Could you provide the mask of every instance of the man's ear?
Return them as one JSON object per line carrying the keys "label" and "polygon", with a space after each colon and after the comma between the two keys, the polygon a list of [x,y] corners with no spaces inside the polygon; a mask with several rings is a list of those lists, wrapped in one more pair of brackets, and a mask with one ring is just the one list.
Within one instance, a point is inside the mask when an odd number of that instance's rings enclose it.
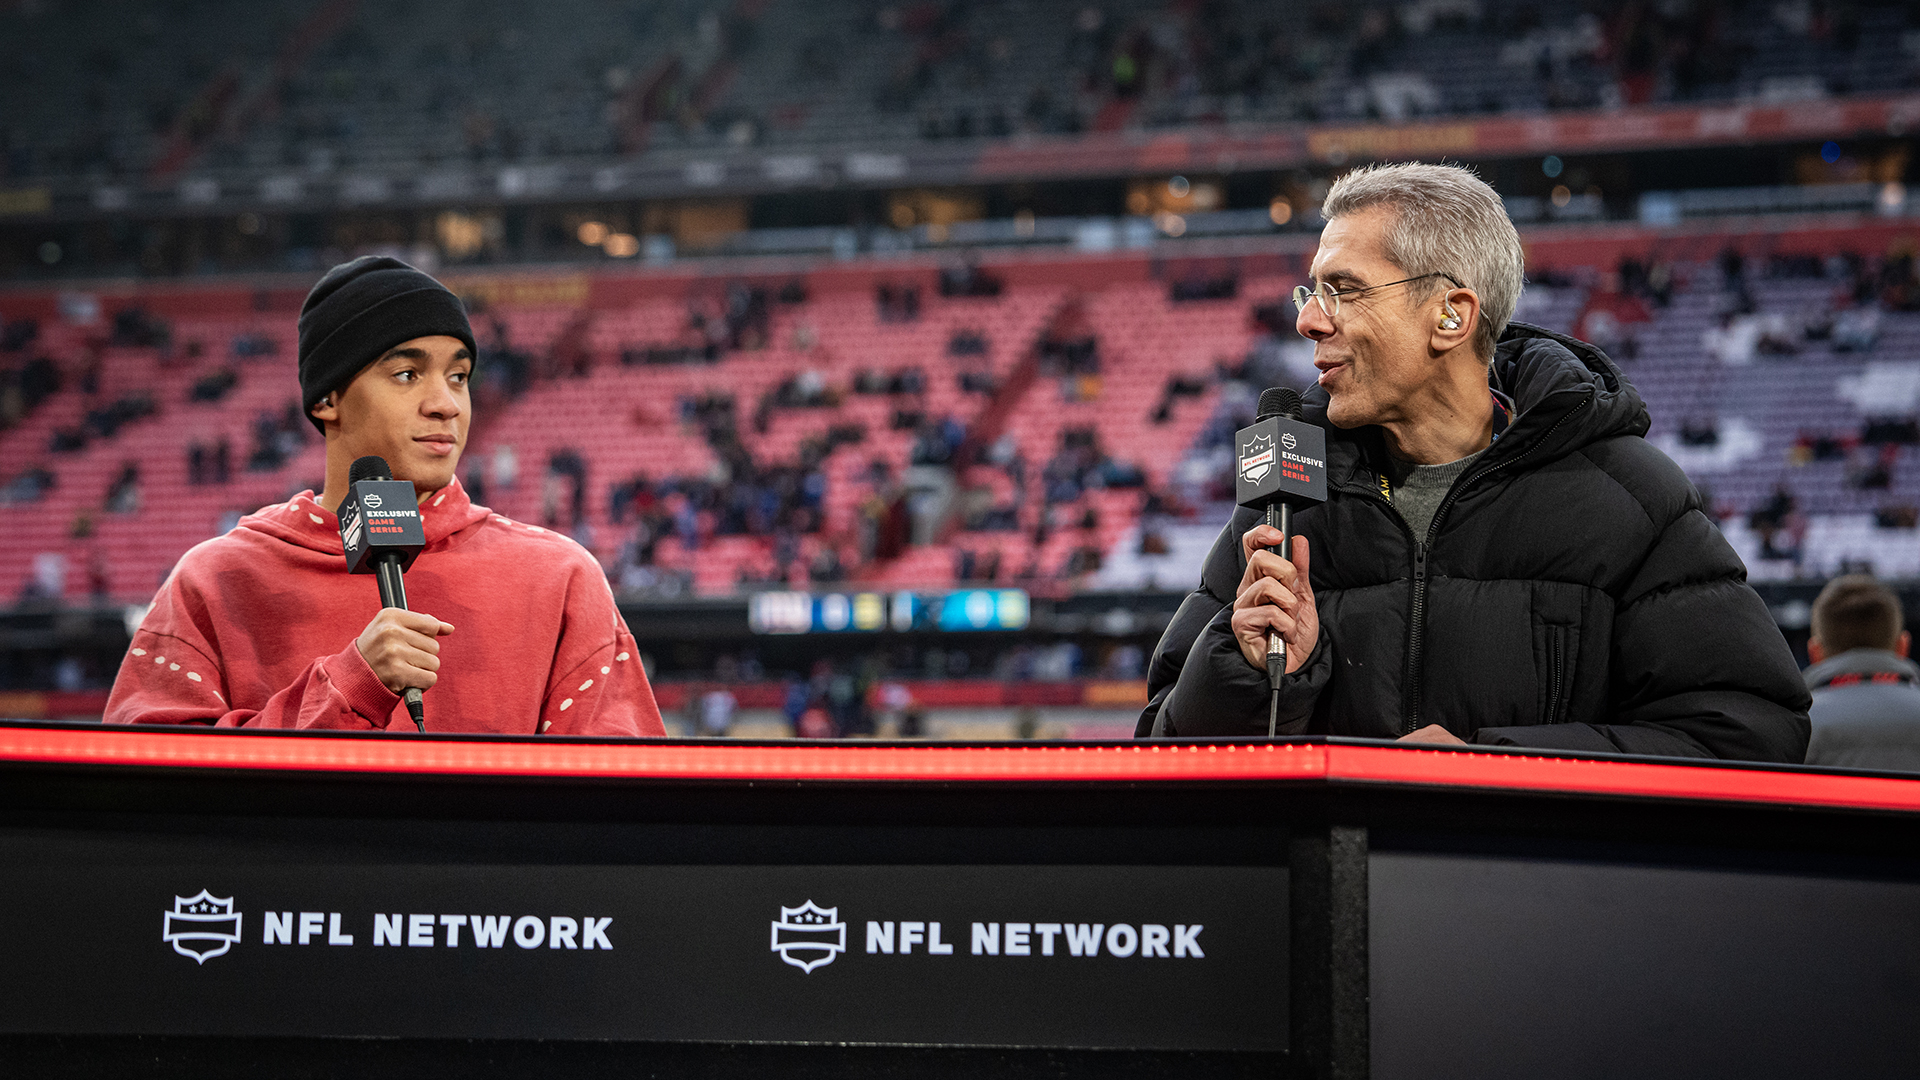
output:
{"label": "man's ear", "polygon": [[1479,297],[1471,289],[1457,288],[1445,293],[1438,308],[1430,344],[1435,353],[1447,353],[1462,345],[1472,343],[1481,315]]}
{"label": "man's ear", "polygon": [[1898,655],[1904,658],[1910,656],[1911,638],[1911,631],[1903,631],[1897,641],[1895,650]]}
{"label": "man's ear", "polygon": [[325,398],[311,407],[309,411],[310,415],[323,423],[338,422],[339,418],[338,403],[338,392],[328,394]]}
{"label": "man's ear", "polygon": [[1826,658],[1826,650],[1818,637],[1810,637],[1807,643],[1807,651],[1810,661],[1814,663],[1823,662]]}

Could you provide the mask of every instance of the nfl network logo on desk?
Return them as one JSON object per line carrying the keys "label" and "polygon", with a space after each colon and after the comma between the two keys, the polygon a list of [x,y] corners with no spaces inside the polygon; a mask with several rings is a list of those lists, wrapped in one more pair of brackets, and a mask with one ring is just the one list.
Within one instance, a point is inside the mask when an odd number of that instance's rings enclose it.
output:
{"label": "nfl network logo on desk", "polygon": [[846,925],[838,919],[838,908],[822,909],[810,900],[796,908],[780,907],[780,918],[772,923],[772,950],[779,953],[783,961],[809,974],[815,969],[831,963],[846,949]]}
{"label": "nfl network logo on desk", "polygon": [[226,954],[241,938],[241,914],[233,910],[233,898],[215,898],[204,888],[194,897],[175,897],[174,909],[164,915],[163,940],[171,945],[175,951],[202,964],[208,959]]}
{"label": "nfl network logo on desk", "polygon": [[[521,950],[610,951],[615,947],[609,934],[613,917],[443,914],[431,913],[372,913],[370,943],[374,947],[505,949],[510,942]],[[235,909],[234,897],[218,898],[204,888],[192,897],[175,896],[173,909],[164,913],[162,940],[176,952],[201,964],[228,952],[243,939],[243,914]],[[345,915],[339,911],[261,911],[259,944],[266,946],[310,946],[351,947],[368,943],[365,916]],[[357,923],[362,928],[357,934],[345,928]]]}
{"label": "nfl network logo on desk", "polygon": [[[1203,924],[1062,923],[1034,922],[970,922],[968,952],[962,955],[1022,957],[1095,957],[1104,954],[1113,958],[1205,959],[1200,940]],[[833,962],[847,950],[847,925],[839,917],[839,908],[821,908],[810,899],[798,907],[780,907],[780,917],[771,923],[771,948],[785,962],[809,974]],[[865,926],[865,953],[887,955],[913,955],[916,944],[925,956],[956,956],[955,942],[944,940],[941,921],[914,921],[866,921]]]}

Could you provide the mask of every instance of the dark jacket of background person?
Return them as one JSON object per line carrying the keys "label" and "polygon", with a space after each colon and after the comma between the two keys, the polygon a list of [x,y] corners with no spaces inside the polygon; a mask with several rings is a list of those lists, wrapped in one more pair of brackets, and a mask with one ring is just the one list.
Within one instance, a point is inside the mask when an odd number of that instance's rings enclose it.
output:
{"label": "dark jacket of background person", "polygon": [[1890,650],[1855,647],[1808,668],[1804,675],[1812,694],[1811,720],[1812,732],[1806,764],[1858,768],[1920,771],[1920,666]]}
{"label": "dark jacket of background person", "polygon": [[[1808,742],[1807,689],[1765,605],[1746,583],[1744,565],[1703,511],[1701,498],[1677,466],[1642,438],[1650,423],[1643,402],[1610,360],[1591,344],[1513,322],[1497,347],[1490,380],[1518,405],[1512,423],[1451,489],[1434,517],[1421,561],[1411,532],[1380,492],[1387,456],[1380,428],[1335,429],[1326,423],[1327,394],[1316,386],[1306,393],[1306,420],[1328,428],[1329,502],[1296,513],[1293,532],[1308,537],[1321,630],[1315,653],[1283,683],[1279,732],[1394,738],[1435,722],[1469,742],[1584,751],[1802,762]],[[1147,735],[1164,711],[1164,735],[1265,736],[1270,702],[1266,676],[1246,662],[1227,623],[1245,564],[1239,537],[1259,519],[1253,510],[1238,510],[1207,557],[1200,588],[1188,597],[1159,644],[1149,672],[1150,701],[1136,734]]]}

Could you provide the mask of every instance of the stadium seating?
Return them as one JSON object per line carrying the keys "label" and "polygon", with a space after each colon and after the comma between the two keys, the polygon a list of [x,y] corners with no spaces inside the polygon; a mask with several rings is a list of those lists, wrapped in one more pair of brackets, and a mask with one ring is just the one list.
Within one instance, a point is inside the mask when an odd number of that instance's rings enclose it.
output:
{"label": "stadium seating", "polygon": [[[183,168],[216,181],[281,177],[294,192],[300,176],[358,169],[376,176],[469,161],[523,165],[513,184],[538,187],[542,163],[637,154],[681,155],[755,145],[777,147],[877,146],[1247,121],[1350,120],[1734,99],[1776,103],[1909,87],[1916,73],[1908,10],[1897,4],[1615,5],[1594,9],[1517,0],[1412,0],[1387,7],[1329,4],[1304,13],[1238,0],[1195,5],[1156,0],[1107,0],[1103,4],[911,3],[878,6],[856,0],[745,0],[729,5],[558,0],[533,7],[492,1],[451,6],[220,2],[176,10],[119,0],[85,5],[11,4],[0,10],[0,92],[19,108],[5,119],[3,175],[14,177],[170,177]],[[450,199],[470,192],[426,186]]]}
{"label": "stadium seating", "polygon": [[[492,305],[475,320],[497,367],[496,345],[531,357],[528,385],[517,395],[487,384],[463,469],[499,512],[573,532],[625,590],[722,595],[777,583],[911,588],[990,578],[1035,589],[1186,587],[1226,508],[1216,501],[1228,434],[1249,417],[1259,378],[1306,382],[1299,345],[1267,336],[1291,279],[1265,271],[1236,281],[1233,297],[1187,301],[1139,260],[1114,256],[1024,269],[991,296],[940,296],[929,267],[873,265],[862,276],[824,277],[782,299],[780,281],[719,287],[696,274],[598,294],[582,307]],[[1870,298],[1871,334],[1855,341],[1834,328],[1862,278],[1886,287],[1882,233],[1778,241],[1826,247],[1827,261],[1748,262],[1730,274],[1716,252],[1735,237],[1704,237],[1660,267],[1661,287],[1622,291],[1617,255],[1536,246],[1534,278],[1518,317],[1602,341],[1650,405],[1653,439],[1701,486],[1756,578],[1818,575],[1868,563],[1886,574],[1920,569],[1913,508],[1920,507],[1920,314]],[[165,344],[112,344],[124,300],[109,299],[91,324],[47,315],[49,298],[20,292],[0,299],[0,316],[17,325],[28,308],[42,312],[40,337],[0,359],[11,370],[38,354],[60,361],[66,385],[0,435],[0,532],[0,597],[28,597],[64,563],[63,596],[142,600],[182,552],[243,513],[321,480],[319,440],[296,418],[292,312],[242,310],[218,287],[168,293]],[[737,348],[697,329],[756,288],[767,316]],[[878,518],[899,502],[917,509],[917,542],[898,551],[875,546]],[[192,483],[190,451],[226,439],[229,478]],[[653,517],[614,502],[615,488],[641,480]],[[739,445],[719,441],[701,408],[717,398]],[[108,405],[151,398],[153,414],[109,424]],[[752,486],[786,469],[804,492],[769,495]],[[879,303],[879,287],[919,296],[913,317]],[[137,494],[109,498],[127,463],[138,464]],[[1277,349],[1291,358],[1280,376],[1248,359]],[[39,468],[54,481],[37,499],[20,481]],[[725,499],[774,500],[730,519]],[[82,446],[56,453],[55,440],[92,427]],[[228,373],[237,377],[216,401],[201,398]],[[677,521],[677,499],[709,500]],[[1076,368],[1059,358],[1089,338]]]}

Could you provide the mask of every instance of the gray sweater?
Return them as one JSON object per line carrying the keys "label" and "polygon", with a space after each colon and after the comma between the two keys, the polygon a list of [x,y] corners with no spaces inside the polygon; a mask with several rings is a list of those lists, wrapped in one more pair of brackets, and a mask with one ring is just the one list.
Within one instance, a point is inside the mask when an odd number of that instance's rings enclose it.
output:
{"label": "gray sweater", "polygon": [[1452,462],[1435,465],[1418,465],[1396,459],[1392,462],[1394,472],[1389,477],[1391,488],[1390,502],[1412,531],[1416,543],[1424,544],[1433,518],[1451,487],[1473,463],[1484,454],[1484,450]]}
{"label": "gray sweater", "polygon": [[1848,650],[1807,669],[1805,676],[1814,700],[1811,709],[1812,735],[1806,760],[1808,764],[1868,769],[1920,771],[1920,666],[1890,651],[1864,648]]}

